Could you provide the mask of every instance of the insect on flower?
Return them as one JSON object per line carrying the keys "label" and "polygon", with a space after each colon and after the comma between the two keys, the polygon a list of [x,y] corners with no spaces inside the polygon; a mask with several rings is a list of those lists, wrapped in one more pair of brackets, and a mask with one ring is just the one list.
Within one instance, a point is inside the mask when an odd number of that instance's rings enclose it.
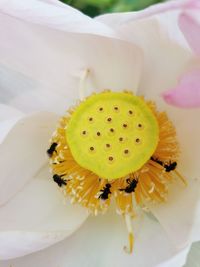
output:
{"label": "insect on flower", "polygon": [[102,192],[99,196],[100,199],[104,200],[108,199],[109,195],[110,193],[111,195],[110,187],[111,189],[111,184],[107,183],[104,188],[99,191]]}
{"label": "insect on flower", "polygon": [[174,171],[175,170],[177,166],[177,162],[171,162],[171,161],[168,163],[164,163],[158,159],[154,159],[152,156],[151,159],[152,160],[164,167],[166,172]]}
{"label": "insect on flower", "polygon": [[120,189],[118,190],[123,191],[127,193],[131,193],[134,192],[138,183],[138,178],[136,179],[131,180],[129,177],[126,181],[128,185],[124,189]]}
{"label": "insect on flower", "polygon": [[47,151],[47,153],[49,156],[50,158],[52,156],[54,152],[58,152],[56,150],[56,148],[58,144],[55,142],[53,143],[52,143],[50,147]]}
{"label": "insect on flower", "polygon": [[54,182],[56,182],[60,188],[61,187],[64,185],[67,185],[67,181],[61,177],[65,176],[65,173],[64,175],[60,175],[54,174],[53,177]]}

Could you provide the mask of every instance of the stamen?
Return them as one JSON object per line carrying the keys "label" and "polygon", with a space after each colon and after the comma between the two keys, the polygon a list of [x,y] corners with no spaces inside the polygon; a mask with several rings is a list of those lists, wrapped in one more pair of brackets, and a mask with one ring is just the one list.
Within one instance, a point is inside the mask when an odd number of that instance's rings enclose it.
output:
{"label": "stamen", "polygon": [[176,170],[173,171],[176,173],[176,174],[184,184],[186,187],[188,184],[185,178]]}
{"label": "stamen", "polygon": [[132,253],[133,250],[134,238],[132,227],[132,223],[130,214],[125,214],[125,220],[127,228],[129,235],[129,244],[128,248],[127,246],[124,247],[124,251],[129,254]]}
{"label": "stamen", "polygon": [[152,194],[155,188],[155,184],[153,183],[152,182],[151,187],[149,191],[150,194]]}

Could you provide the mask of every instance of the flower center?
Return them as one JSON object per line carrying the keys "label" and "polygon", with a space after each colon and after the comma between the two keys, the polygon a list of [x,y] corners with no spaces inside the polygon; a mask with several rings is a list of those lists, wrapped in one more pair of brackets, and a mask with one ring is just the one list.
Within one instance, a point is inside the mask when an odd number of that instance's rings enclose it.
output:
{"label": "flower center", "polygon": [[142,98],[123,92],[118,93],[114,92],[107,92],[93,95],[80,104],[71,117],[66,129],[66,139],[73,157],[80,166],[91,171],[100,177],[110,180],[120,178],[138,170],[150,159],[157,147],[159,140],[159,130],[158,123],[154,114]]}

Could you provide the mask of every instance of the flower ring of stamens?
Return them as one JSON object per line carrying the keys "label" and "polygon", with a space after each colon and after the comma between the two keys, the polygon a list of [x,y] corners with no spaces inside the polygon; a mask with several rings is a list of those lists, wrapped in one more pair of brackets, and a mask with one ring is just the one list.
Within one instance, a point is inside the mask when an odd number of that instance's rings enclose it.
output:
{"label": "flower ring of stamens", "polygon": [[136,204],[145,209],[147,202],[165,202],[168,192],[168,184],[178,177],[182,182],[186,183],[184,179],[177,170],[179,154],[179,149],[174,126],[168,118],[165,112],[158,112],[154,103],[150,101],[145,101],[143,97],[134,96],[131,92],[127,92],[115,93],[110,91],[106,91],[101,93],[92,95],[85,99],[77,106],[69,110],[67,115],[61,118],[60,123],[50,142],[50,146],[47,152],[50,159],[50,163],[53,175],[53,181],[57,183],[65,195],[70,196],[72,203],[78,203],[85,207],[93,214],[104,213],[108,210],[112,196],[115,200],[117,213],[123,215],[126,219],[127,228],[129,229],[129,247],[125,250],[131,253],[133,244],[133,234],[130,219],[135,216],[133,197],[135,200]]}

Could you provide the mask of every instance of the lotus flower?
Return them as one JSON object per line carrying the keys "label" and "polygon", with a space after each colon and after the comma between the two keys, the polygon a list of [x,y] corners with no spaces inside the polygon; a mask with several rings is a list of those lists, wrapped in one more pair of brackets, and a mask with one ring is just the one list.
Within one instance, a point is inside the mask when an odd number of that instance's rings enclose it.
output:
{"label": "lotus flower", "polygon": [[[3,265],[24,266],[138,266],[142,267],[169,266],[183,266],[192,242],[200,240],[199,223],[199,139],[200,129],[198,124],[199,111],[177,109],[165,104],[161,96],[162,92],[177,85],[179,77],[194,65],[194,55],[189,52],[187,44],[178,27],[178,15],[186,9],[194,16],[194,1],[175,1],[153,7],[138,13],[109,14],[92,19],[74,9],[55,0],[36,0],[22,1],[10,0],[0,2],[0,88],[0,114],[1,120],[0,129],[0,167],[1,171],[0,178],[1,187],[0,200],[0,257]],[[80,157],[83,146],[75,147],[83,136],[78,136],[73,125],[81,126],[81,114],[88,112],[88,101],[93,104],[100,103],[110,110],[112,99],[116,99],[129,123],[134,112],[131,108],[126,110],[127,105],[135,103],[145,123],[152,129],[145,134],[153,141],[143,152],[145,156],[138,164],[127,164],[123,172],[119,169],[122,184],[117,185],[118,172],[110,172],[111,168],[105,167],[103,155],[96,159],[101,160],[103,168],[93,160],[91,165]],[[87,186],[91,192],[91,186],[98,186],[98,191],[88,197],[88,190],[83,192],[87,198],[86,204],[79,198],[74,198],[84,185],[78,184],[88,173],[93,176],[95,183]],[[127,243],[126,223],[131,237],[135,236],[133,252],[129,255],[123,251],[122,246]],[[99,214],[102,206],[107,209],[104,215],[89,216],[88,212],[97,214],[90,204],[94,204]],[[70,177],[62,174],[62,170],[73,175],[71,161],[76,169],[76,176]],[[156,169],[155,177],[159,180],[152,182],[148,170]],[[134,204],[129,200],[137,196],[143,199]],[[97,180],[95,174],[105,174],[109,175]],[[134,190],[130,190],[130,185],[135,178]],[[129,130],[128,125],[125,121],[123,131]],[[112,113],[118,116],[117,111],[113,105]],[[72,153],[66,155],[65,150],[69,147]],[[50,158],[50,167],[46,153],[47,147]],[[63,166],[62,157],[69,162]],[[99,135],[90,139],[95,143]],[[87,127],[92,127],[88,116]],[[111,122],[100,120],[100,125]],[[134,138],[135,142],[140,144],[141,139]],[[138,133],[143,125],[138,123]],[[26,257],[12,260],[10,259],[27,255]],[[163,203],[159,203],[158,199],[163,199]],[[146,189],[141,189],[147,182]],[[116,214],[116,207],[121,215]],[[76,143],[71,142],[75,136]],[[132,174],[128,179],[126,173]],[[125,197],[129,198],[128,206]],[[75,104],[74,110],[69,108]],[[182,181],[188,182],[186,187]],[[136,215],[131,222],[132,215]],[[115,181],[115,194],[113,187]],[[123,201],[118,201],[121,196]]]}

